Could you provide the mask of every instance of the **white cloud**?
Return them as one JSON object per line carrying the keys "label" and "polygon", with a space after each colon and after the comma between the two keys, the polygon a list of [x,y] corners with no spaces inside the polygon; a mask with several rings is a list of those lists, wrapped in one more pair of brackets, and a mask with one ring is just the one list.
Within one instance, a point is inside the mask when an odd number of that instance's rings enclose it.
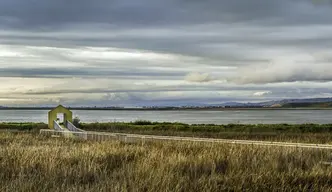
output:
{"label": "white cloud", "polygon": [[262,91],[260,92],[256,92],[252,95],[254,96],[256,96],[260,97],[272,94],[272,92],[270,91]]}
{"label": "white cloud", "polygon": [[189,82],[207,82],[212,81],[215,79],[208,73],[202,73],[196,72],[192,72],[190,73],[185,76],[185,80]]}
{"label": "white cloud", "polygon": [[282,62],[274,63],[272,64],[250,65],[239,69],[237,76],[232,80],[238,83],[248,84],[251,83],[263,84],[270,83],[286,82],[305,81],[313,82],[314,81],[322,81],[320,82],[332,81],[332,74],[330,70],[332,64],[326,63],[315,63],[311,61],[307,61],[290,62],[284,61]]}

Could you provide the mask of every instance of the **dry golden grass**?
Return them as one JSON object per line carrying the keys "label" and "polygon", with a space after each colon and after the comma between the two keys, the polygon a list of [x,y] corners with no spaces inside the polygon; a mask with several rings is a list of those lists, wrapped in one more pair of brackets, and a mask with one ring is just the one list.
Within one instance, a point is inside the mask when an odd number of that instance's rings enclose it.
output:
{"label": "dry golden grass", "polygon": [[70,140],[59,138],[50,138],[29,134],[0,133],[0,191],[146,191],[250,191],[332,191],[332,168],[319,163],[330,158],[330,151],[324,150],[249,146],[222,144],[182,142],[171,142],[136,144],[125,144],[113,141],[101,142]]}

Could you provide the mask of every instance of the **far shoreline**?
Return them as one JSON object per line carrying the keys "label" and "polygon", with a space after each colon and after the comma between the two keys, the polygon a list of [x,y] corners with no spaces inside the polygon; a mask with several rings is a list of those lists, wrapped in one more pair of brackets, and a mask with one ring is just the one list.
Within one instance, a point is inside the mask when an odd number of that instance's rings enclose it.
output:
{"label": "far shoreline", "polygon": [[[304,108],[306,107],[300,108],[271,108],[267,107],[257,108],[227,108],[179,108],[175,107],[163,108],[102,108],[98,107],[94,108],[84,107],[68,107],[68,109],[73,110],[81,110],[102,111],[240,111],[238,110],[245,111],[268,110],[278,111],[279,110],[332,110],[332,108]],[[54,108],[52,107],[2,107],[4,108],[0,108],[0,110],[50,110]]]}

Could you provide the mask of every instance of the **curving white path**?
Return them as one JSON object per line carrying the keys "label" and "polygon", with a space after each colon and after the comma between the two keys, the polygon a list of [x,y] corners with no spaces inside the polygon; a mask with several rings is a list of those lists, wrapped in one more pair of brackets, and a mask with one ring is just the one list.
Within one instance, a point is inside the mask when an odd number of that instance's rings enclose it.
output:
{"label": "curving white path", "polygon": [[[279,142],[264,141],[246,140],[236,140],[224,139],[202,138],[188,137],[166,136],[148,135],[130,134],[118,133],[96,132],[91,132],[87,131],[83,132],[77,132],[71,131],[71,133],[82,138],[89,140],[95,140],[99,141],[108,140],[118,140],[126,142],[134,142],[157,141],[180,141],[199,142],[222,143],[232,144],[247,145],[271,146],[282,147],[295,147],[300,148],[323,149],[332,149],[332,145],[326,144],[319,144],[301,143]],[[52,135],[63,135],[63,132],[55,130],[46,130],[44,129],[39,131],[41,134]]]}

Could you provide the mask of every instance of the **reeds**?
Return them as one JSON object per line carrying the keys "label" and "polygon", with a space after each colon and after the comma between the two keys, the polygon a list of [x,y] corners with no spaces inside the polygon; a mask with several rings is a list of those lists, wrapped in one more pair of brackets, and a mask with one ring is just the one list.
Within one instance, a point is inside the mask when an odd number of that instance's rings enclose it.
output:
{"label": "reeds", "polygon": [[332,168],[319,162],[329,160],[331,151],[289,148],[248,146],[224,144],[181,142],[160,142],[140,144],[127,144],[113,141],[101,142],[85,141],[57,138],[49,138],[31,134],[0,133],[0,191],[152,191],[264,191],[332,191]]}

